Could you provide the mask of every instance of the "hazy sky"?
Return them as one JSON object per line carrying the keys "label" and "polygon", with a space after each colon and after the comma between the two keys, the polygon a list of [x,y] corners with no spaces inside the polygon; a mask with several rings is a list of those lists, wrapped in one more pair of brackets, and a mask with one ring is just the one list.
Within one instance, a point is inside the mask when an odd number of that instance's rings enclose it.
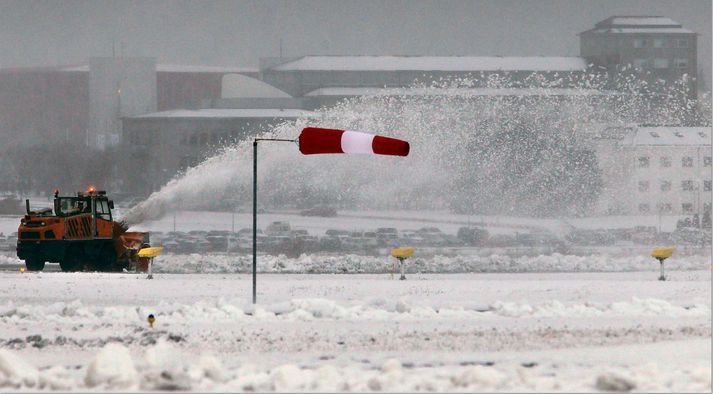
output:
{"label": "hazy sky", "polygon": [[122,46],[126,56],[154,56],[161,63],[224,65],[257,67],[259,57],[278,56],[281,38],[284,56],[313,54],[498,55],[548,55],[579,56],[579,32],[589,29],[597,22],[613,15],[658,15],[671,17],[699,34],[699,68],[706,69],[706,77],[710,79],[711,59],[711,0],[660,1],[646,0],[526,0],[450,1],[62,1],[0,1],[0,67],[69,64],[85,63],[89,56],[110,56],[115,41],[117,54]]}

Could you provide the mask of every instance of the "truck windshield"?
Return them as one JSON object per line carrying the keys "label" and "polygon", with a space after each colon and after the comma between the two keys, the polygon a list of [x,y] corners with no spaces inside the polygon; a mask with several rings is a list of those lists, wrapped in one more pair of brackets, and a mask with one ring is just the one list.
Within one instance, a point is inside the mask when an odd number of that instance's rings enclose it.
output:
{"label": "truck windshield", "polygon": [[58,201],[56,202],[55,209],[57,216],[67,216],[74,215],[82,213],[91,213],[90,202],[83,199],[73,198],[58,198]]}

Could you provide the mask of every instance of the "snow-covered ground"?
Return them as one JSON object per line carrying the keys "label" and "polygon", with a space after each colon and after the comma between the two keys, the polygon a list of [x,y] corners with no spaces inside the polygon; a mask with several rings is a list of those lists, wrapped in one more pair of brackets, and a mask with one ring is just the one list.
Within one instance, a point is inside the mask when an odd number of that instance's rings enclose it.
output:
{"label": "snow-covered ground", "polygon": [[[258,276],[258,307],[250,304],[251,282],[247,274],[156,274],[153,281],[140,274],[56,273],[0,272],[0,391],[55,390],[138,390],[287,391],[304,390],[401,391],[575,391],[611,390],[711,392],[711,271],[669,271],[669,281],[657,282],[657,266],[643,272],[409,274],[407,281],[392,280],[389,274],[324,275],[263,273]],[[157,317],[153,329],[145,321],[150,313]]]}

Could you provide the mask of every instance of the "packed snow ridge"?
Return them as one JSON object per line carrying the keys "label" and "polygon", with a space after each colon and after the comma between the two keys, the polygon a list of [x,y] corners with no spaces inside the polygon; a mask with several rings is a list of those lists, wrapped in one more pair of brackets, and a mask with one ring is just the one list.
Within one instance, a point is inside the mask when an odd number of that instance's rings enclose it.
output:
{"label": "packed snow ridge", "polygon": [[[614,257],[603,255],[577,256],[554,253],[550,255],[511,257],[504,255],[476,256],[448,256],[416,257],[406,261],[406,273],[468,273],[519,272],[617,272],[658,270],[658,262],[648,256]],[[340,256],[318,255],[303,255],[297,258],[290,258],[283,256],[260,255],[257,261],[258,272],[307,273],[387,273],[399,270],[394,265],[395,259],[385,256],[344,255]],[[191,254],[189,255],[165,255],[156,259],[155,268],[156,272],[171,273],[249,273],[252,269],[252,257],[248,255],[209,255]],[[686,256],[674,258],[667,262],[667,267],[678,270],[698,270],[710,268],[710,256]]]}
{"label": "packed snow ridge", "polygon": [[382,298],[344,303],[322,298],[298,298],[285,302],[245,308],[243,299],[218,299],[187,304],[162,301],[157,308],[149,308],[129,306],[85,306],[79,299],[69,303],[61,302],[50,305],[36,305],[29,307],[10,302],[0,307],[0,322],[7,324],[50,321],[54,323],[95,325],[103,323],[130,322],[141,324],[147,315],[156,309],[161,310],[161,320],[166,324],[192,322],[233,322],[237,319],[270,320],[310,320],[321,319],[367,321],[452,319],[517,318],[569,317],[625,317],[648,316],[683,317],[701,317],[710,316],[710,306],[705,304],[677,305],[661,299],[641,299],[634,297],[629,301],[609,303],[586,302],[582,303],[564,303],[555,299],[536,305],[525,303],[498,301],[481,308],[466,308],[461,306],[437,307],[409,302],[403,299],[388,301]]}

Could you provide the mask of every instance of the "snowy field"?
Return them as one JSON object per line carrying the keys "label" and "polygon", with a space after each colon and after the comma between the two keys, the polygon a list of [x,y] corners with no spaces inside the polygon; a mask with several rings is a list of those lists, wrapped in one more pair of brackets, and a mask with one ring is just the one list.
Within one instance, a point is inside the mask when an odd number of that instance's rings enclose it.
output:
{"label": "snowy field", "polygon": [[[136,274],[0,272],[0,391],[87,390],[299,391],[303,390],[402,391],[598,391],[609,390],[711,392],[711,271],[668,271],[669,281],[658,282],[656,266],[641,272],[410,274],[405,282],[391,279],[389,274],[322,275],[263,273],[258,276],[258,307],[251,307],[249,274],[158,274],[150,281]],[[152,329],[145,319],[151,313],[157,317]]]}

